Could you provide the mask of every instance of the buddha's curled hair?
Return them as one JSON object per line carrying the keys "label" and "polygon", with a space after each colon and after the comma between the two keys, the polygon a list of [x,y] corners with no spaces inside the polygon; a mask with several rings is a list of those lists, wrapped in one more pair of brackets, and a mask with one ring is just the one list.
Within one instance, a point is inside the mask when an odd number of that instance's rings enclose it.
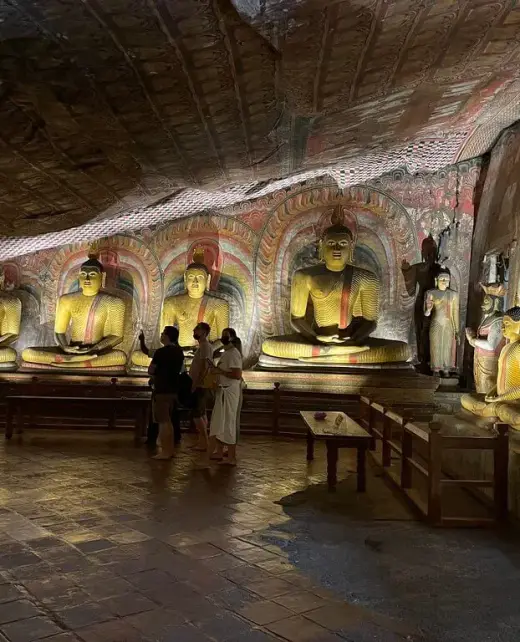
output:
{"label": "buddha's curled hair", "polygon": [[504,316],[511,318],[512,320],[516,322],[520,321],[520,306],[516,305],[515,306],[511,308],[505,312]]}

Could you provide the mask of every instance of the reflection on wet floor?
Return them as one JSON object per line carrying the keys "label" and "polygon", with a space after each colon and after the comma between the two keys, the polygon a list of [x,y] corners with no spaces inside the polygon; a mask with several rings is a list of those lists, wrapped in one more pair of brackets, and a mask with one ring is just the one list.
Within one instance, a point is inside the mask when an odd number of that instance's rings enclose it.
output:
{"label": "reflection on wet floor", "polygon": [[0,631],[9,641],[22,642],[44,639],[54,642],[87,641],[271,642],[277,638],[293,642],[329,642],[377,640],[517,640],[520,548],[512,536],[507,540],[491,532],[434,531],[417,522],[402,501],[371,468],[366,495],[355,493],[354,458],[341,451],[338,493],[331,495],[326,491],[325,454],[318,445],[314,464],[307,466],[304,442],[246,437],[241,445],[240,467],[195,471],[187,439],[173,462],[153,462],[144,449],[133,448],[129,434],[108,436],[104,433],[54,433],[41,431],[26,435],[23,444],[9,443],[1,453],[0,566]]}

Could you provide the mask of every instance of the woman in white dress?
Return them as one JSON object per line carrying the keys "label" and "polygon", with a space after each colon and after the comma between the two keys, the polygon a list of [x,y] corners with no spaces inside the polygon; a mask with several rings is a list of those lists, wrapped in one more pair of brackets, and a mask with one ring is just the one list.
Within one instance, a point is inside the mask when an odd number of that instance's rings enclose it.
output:
{"label": "woman in white dress", "polygon": [[[208,459],[212,456],[216,459],[222,460],[222,464],[236,466],[237,418],[241,394],[242,378],[242,357],[239,351],[233,344],[230,330],[226,329],[222,332],[221,341],[224,347],[224,351],[217,364],[211,371],[218,376],[218,380],[214,408],[211,416],[209,445],[208,450]],[[224,461],[223,456],[224,445],[228,450],[228,458]]]}

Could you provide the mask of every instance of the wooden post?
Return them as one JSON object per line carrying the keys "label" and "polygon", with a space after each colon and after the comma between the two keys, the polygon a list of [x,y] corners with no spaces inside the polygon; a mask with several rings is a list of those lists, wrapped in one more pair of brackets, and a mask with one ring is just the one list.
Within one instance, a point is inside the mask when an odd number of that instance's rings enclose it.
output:
{"label": "wooden post", "polygon": [[278,434],[279,430],[280,403],[281,399],[280,382],[275,382],[274,385],[273,414],[272,417],[272,427],[274,435]]}
{"label": "wooden post", "polygon": [[494,428],[497,435],[494,450],[494,495],[495,517],[498,522],[505,522],[508,518],[508,492],[509,440],[509,425],[501,423],[495,423]]}
{"label": "wooden post", "polygon": [[383,436],[382,445],[382,463],[383,467],[390,467],[391,463],[391,453],[390,442],[392,434],[391,419],[385,414],[383,414],[383,427],[382,432]]}
{"label": "wooden post", "polygon": [[[116,404],[113,404],[109,412],[108,425],[108,430],[112,431],[116,429],[117,421],[117,415]],[[114,398],[118,396],[117,384],[118,380],[114,377],[115,378],[111,378],[109,392],[110,390],[110,396]]]}
{"label": "wooden post", "polygon": [[403,429],[401,439],[401,487],[404,489],[409,489],[412,485],[412,467],[408,460],[413,456],[413,441],[412,434],[406,430],[406,423],[408,422],[403,419]]}
{"label": "wooden post", "polygon": [[[31,376],[30,395],[38,395],[38,381],[39,381],[37,376]],[[34,411],[31,409],[29,413],[29,425],[31,429],[36,428],[37,423]]]}
{"label": "wooden post", "polygon": [[337,443],[332,439],[326,439],[327,459],[327,478],[328,488],[329,492],[335,492],[336,488],[337,478],[338,447]]}
{"label": "wooden post", "polygon": [[376,450],[376,440],[373,431],[373,427],[374,413],[371,402],[368,409],[368,419],[367,432],[371,435],[370,448],[371,452]]}
{"label": "wooden post", "polygon": [[441,496],[442,458],[442,437],[440,433],[441,425],[436,422],[431,422],[429,428],[430,428],[429,437],[428,476],[428,520],[431,525],[440,525],[442,519]]}
{"label": "wooden post", "polygon": [[310,428],[307,428],[307,437],[306,435],[307,443],[307,461],[313,461],[314,459],[314,437]]}

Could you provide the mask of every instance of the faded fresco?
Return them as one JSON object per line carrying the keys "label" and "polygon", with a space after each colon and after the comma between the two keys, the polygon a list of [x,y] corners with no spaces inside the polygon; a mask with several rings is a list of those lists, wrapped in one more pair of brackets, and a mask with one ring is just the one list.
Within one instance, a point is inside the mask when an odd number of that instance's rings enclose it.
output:
{"label": "faded fresco", "polygon": [[[478,230],[482,238],[481,252],[483,256],[478,259],[493,256],[503,256],[509,266],[509,272],[506,276],[510,283],[518,284],[520,275],[520,257],[517,247],[520,229],[520,124],[505,131],[493,149],[484,185],[479,211],[479,218],[482,222]],[[519,294],[518,290],[509,288],[506,299],[506,308],[514,305],[515,299]],[[485,265],[486,260],[480,262]],[[481,272],[479,281],[483,276]]]}
{"label": "faded fresco", "polygon": [[[100,239],[94,244],[106,271],[105,290],[125,300],[125,339],[120,347],[129,358],[138,347],[138,333],[143,328],[150,344],[157,344],[163,299],[184,292],[184,273],[196,253],[203,250],[204,262],[209,272],[208,292],[229,302],[229,323],[242,338],[246,363],[249,367],[256,364],[264,339],[290,331],[289,308],[291,281],[294,271],[318,263],[317,240],[331,221],[332,210],[339,204],[355,240],[354,264],[376,274],[381,284],[380,317],[374,337],[409,342],[414,351],[413,315],[414,299],[406,289],[401,268],[403,262],[414,263],[420,260],[421,243],[430,233],[437,238],[444,231],[445,263],[452,275],[452,288],[458,292],[461,303],[461,328],[464,324],[474,206],[473,195],[480,168],[478,160],[449,167],[442,172],[414,176],[401,172],[386,175],[371,184],[341,190],[331,181],[314,181],[212,214],[190,217],[134,233]],[[78,270],[92,247],[87,243],[77,243],[20,257],[4,263],[6,286],[22,300],[22,327],[15,347],[19,355],[27,346],[52,346],[57,297],[78,290]]]}

